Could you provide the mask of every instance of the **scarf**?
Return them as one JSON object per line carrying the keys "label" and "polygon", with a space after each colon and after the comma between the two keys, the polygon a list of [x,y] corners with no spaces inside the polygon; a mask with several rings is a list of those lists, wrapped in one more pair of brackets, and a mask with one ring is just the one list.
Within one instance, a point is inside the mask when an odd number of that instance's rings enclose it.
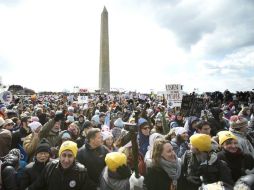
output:
{"label": "scarf", "polygon": [[175,162],[164,160],[166,159],[161,158],[159,164],[160,162],[160,165],[164,171],[168,174],[169,178],[172,179],[173,185],[177,186],[177,180],[180,176],[181,172],[181,162],[180,158],[176,158],[176,161]]}

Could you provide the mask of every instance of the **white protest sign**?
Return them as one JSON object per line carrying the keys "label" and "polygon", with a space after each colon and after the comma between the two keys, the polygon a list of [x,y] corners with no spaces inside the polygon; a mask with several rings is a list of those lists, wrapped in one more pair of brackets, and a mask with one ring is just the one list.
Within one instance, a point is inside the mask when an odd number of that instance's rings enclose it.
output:
{"label": "white protest sign", "polygon": [[179,84],[168,84],[170,85],[166,85],[166,93],[165,93],[168,104],[171,107],[181,107],[181,105],[183,94],[183,85]]}
{"label": "white protest sign", "polygon": [[79,104],[83,104],[88,103],[88,96],[78,96],[78,102]]}

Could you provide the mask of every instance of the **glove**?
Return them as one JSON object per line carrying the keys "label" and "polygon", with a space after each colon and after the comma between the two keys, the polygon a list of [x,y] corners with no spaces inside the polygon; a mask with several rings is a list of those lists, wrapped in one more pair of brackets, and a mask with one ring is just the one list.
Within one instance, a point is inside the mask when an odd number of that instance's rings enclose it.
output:
{"label": "glove", "polygon": [[137,187],[141,189],[142,189],[143,185],[144,178],[145,177],[141,176],[138,178],[135,177],[135,173],[134,171],[129,180],[130,186],[130,190],[134,190],[135,187]]}
{"label": "glove", "polygon": [[254,167],[252,170],[246,169],[245,172],[247,175],[252,174],[254,174]]}
{"label": "glove", "polygon": [[59,111],[57,111],[55,115],[54,120],[56,122],[64,120],[64,116],[65,117],[63,113]]}

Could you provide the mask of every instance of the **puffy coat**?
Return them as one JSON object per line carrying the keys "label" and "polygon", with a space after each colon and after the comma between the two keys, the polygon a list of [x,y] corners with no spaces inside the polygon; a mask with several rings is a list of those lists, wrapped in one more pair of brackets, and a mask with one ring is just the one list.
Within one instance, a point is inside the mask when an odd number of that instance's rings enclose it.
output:
{"label": "puffy coat", "polygon": [[106,166],[104,170],[103,170],[100,182],[100,189],[103,190],[110,190],[114,189],[119,190],[130,190],[130,186],[129,179],[130,176],[126,176],[125,178],[121,177],[119,174],[110,172]]}
{"label": "puffy coat", "polygon": [[37,179],[38,179],[40,175],[42,170],[43,170],[46,165],[46,163],[41,163],[36,160],[35,161],[30,163],[25,167],[24,172],[20,179],[20,190],[24,190],[32,184]]}
{"label": "puffy coat", "polygon": [[232,178],[234,181],[235,182],[242,176],[246,175],[246,171],[247,169],[252,170],[254,166],[254,160],[252,156],[247,154],[243,154],[242,152],[233,153],[235,154],[229,152],[225,150],[221,150],[217,155],[218,155],[218,159],[221,160],[225,161],[230,169],[231,169]]}
{"label": "puffy coat", "polygon": [[39,136],[34,134],[35,133],[33,133],[29,134],[24,140],[23,145],[24,150],[25,150],[29,157],[29,161],[33,161],[32,160],[34,156],[35,151],[40,139],[39,140]]}
{"label": "puffy coat", "polygon": [[90,145],[87,143],[81,147],[78,152],[77,156],[77,160],[87,168],[89,177],[98,185],[99,185],[99,182],[100,176],[103,170],[106,165],[105,161],[105,157],[108,152],[108,150],[104,147],[106,146],[101,146],[95,149],[92,149]]}
{"label": "puffy coat", "polygon": [[28,190],[46,189],[49,190],[61,190],[65,189],[66,190],[96,190],[96,187],[88,177],[86,168],[81,164],[77,162],[74,162],[73,166],[65,170],[61,167],[59,160],[55,160],[53,161],[48,163],[44,169],[43,170],[40,177],[31,185],[29,186]]}
{"label": "puffy coat", "polygon": [[231,175],[230,170],[225,162],[217,159],[211,165],[205,164],[201,165],[198,161],[195,155],[189,151],[186,151],[182,158],[182,170],[180,179],[178,181],[178,189],[182,189],[182,190],[186,189],[191,190],[196,190],[201,184],[200,176],[202,176],[203,180],[205,184],[221,181],[230,185],[233,185],[233,181]]}
{"label": "puffy coat", "polygon": [[4,157],[3,162],[1,166],[1,170],[2,184],[4,190],[16,190],[20,189],[18,187],[17,170],[19,163],[19,158],[15,155],[9,154]]}

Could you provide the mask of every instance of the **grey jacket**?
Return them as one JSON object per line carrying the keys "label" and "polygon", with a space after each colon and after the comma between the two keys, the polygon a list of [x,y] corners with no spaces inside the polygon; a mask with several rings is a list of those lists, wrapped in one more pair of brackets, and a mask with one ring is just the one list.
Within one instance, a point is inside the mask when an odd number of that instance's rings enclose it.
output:
{"label": "grey jacket", "polygon": [[116,179],[109,177],[108,172],[108,167],[105,167],[102,173],[102,176],[100,182],[100,190],[130,190],[129,178],[125,179]]}

